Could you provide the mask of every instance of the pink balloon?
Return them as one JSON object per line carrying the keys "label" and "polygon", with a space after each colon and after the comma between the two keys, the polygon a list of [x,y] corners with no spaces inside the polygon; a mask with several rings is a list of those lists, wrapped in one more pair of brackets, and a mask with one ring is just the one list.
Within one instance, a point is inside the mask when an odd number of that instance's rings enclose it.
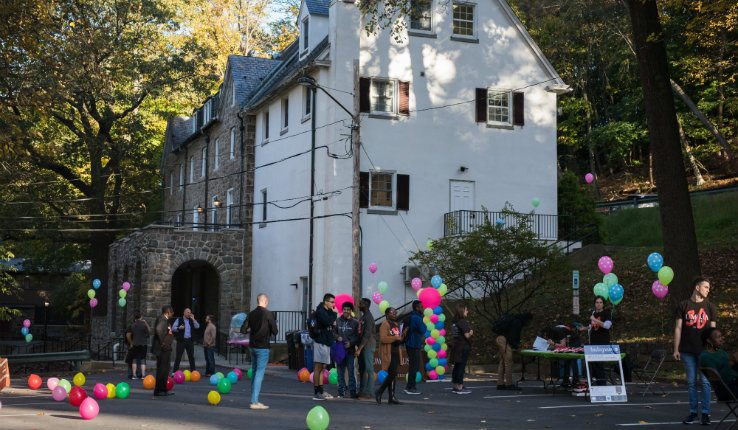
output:
{"label": "pink balloon", "polygon": [[586,183],[592,183],[594,179],[594,178],[593,174],[589,173],[588,172],[585,176],[585,179]]}
{"label": "pink balloon", "polygon": [[418,291],[422,286],[422,281],[421,279],[416,277],[412,279],[411,284],[412,288],[416,291]]}
{"label": "pink balloon", "polygon": [[424,308],[434,308],[441,304],[441,296],[439,292],[434,288],[426,288],[421,290],[418,296],[423,305]]}
{"label": "pink balloon", "polygon": [[26,328],[29,328],[31,324],[31,321],[29,319],[25,319],[23,322],[23,326]]}
{"label": "pink balloon", "polygon": [[604,256],[599,259],[598,264],[599,269],[605,274],[607,274],[611,272],[613,268],[613,262],[611,258],[607,256]]}
{"label": "pink balloon", "polygon": [[98,299],[96,298],[92,298],[89,303],[91,308],[92,308],[96,307],[98,303]]}
{"label": "pink balloon", "polygon": [[80,414],[85,420],[90,420],[96,417],[99,413],[99,406],[97,402],[93,399],[91,397],[87,397],[82,403],[79,408]]}
{"label": "pink balloon", "polygon": [[436,339],[432,337],[428,337],[426,338],[426,342],[428,345],[432,345],[436,343]]}
{"label": "pink balloon", "polygon": [[438,378],[438,374],[437,374],[436,370],[432,370],[428,372],[428,375],[429,379],[434,380]]}
{"label": "pink balloon", "polygon": [[383,294],[377,291],[372,294],[372,300],[377,304],[381,303],[382,299],[383,300]]}
{"label": "pink balloon", "polygon": [[446,358],[447,354],[446,350],[445,350],[442,349],[437,352],[437,357],[440,358]]}
{"label": "pink balloon", "polygon": [[324,369],[323,379],[323,383],[324,385],[328,385],[329,383],[329,375],[330,375],[329,371],[325,370]]}
{"label": "pink balloon", "polygon": [[108,391],[106,386],[100,383],[99,383],[94,386],[93,393],[94,397],[99,400],[105,399],[108,395]]}
{"label": "pink balloon", "polygon": [[174,373],[173,378],[174,382],[177,384],[181,384],[185,382],[185,377],[183,372],[182,371],[178,371]]}
{"label": "pink balloon", "polygon": [[233,372],[237,374],[238,378],[238,380],[241,380],[243,375],[242,371],[239,369],[234,367]]}
{"label": "pink balloon", "polygon": [[47,379],[47,388],[52,391],[55,389],[59,382],[59,379],[55,377],[54,377]]}
{"label": "pink balloon", "polygon": [[52,392],[52,396],[54,400],[59,401],[64,401],[67,395],[66,389],[62,386],[57,385]]}
{"label": "pink balloon", "polygon": [[369,269],[370,273],[375,274],[378,268],[378,267],[376,263],[370,263],[369,265]]}
{"label": "pink balloon", "polygon": [[668,293],[668,287],[667,285],[663,285],[659,280],[656,280],[652,285],[652,291],[655,296],[660,299],[664,298]]}
{"label": "pink balloon", "polygon": [[440,329],[439,331],[439,335],[441,336],[445,336],[446,334],[446,330],[444,329]]}
{"label": "pink balloon", "polygon": [[342,311],[342,307],[344,302],[350,302],[353,306],[354,304],[355,306],[353,297],[348,294],[340,294],[335,297],[335,310],[339,313],[343,312]]}
{"label": "pink balloon", "polygon": [[314,383],[314,372],[310,372],[310,374],[309,379],[311,383]]}
{"label": "pink balloon", "polygon": [[430,321],[435,324],[436,323],[438,322],[438,315],[434,314],[433,313],[430,317]]}
{"label": "pink balloon", "polygon": [[131,284],[128,282],[123,282],[122,287],[122,289],[126,291],[127,292],[131,288]]}

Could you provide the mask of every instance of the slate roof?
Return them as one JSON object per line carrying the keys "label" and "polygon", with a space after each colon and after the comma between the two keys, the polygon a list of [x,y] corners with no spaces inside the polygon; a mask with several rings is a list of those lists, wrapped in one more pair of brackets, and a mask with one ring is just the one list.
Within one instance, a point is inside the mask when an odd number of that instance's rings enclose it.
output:
{"label": "slate roof", "polygon": [[192,121],[194,121],[193,117],[176,116],[171,118],[168,125],[170,135],[171,151],[176,150],[185,142],[190,135],[192,130]]}
{"label": "slate roof", "polygon": [[239,107],[243,107],[246,103],[254,90],[259,87],[263,80],[274,68],[283,62],[280,60],[252,57],[247,57],[235,55],[229,55],[228,60],[231,70],[231,75],[235,85],[237,99]]}
{"label": "slate roof", "polygon": [[320,15],[329,16],[329,10],[330,0],[305,0],[309,13],[315,15]]}

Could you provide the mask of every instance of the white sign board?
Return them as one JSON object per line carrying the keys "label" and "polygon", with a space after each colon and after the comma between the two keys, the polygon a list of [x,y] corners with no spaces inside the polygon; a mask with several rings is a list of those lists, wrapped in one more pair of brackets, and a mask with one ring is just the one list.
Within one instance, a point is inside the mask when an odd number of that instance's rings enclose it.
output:
{"label": "white sign board", "polygon": [[[627,397],[622,365],[619,345],[584,345],[585,362],[587,370],[588,385],[590,390],[590,401],[593,403],[618,402],[627,402]],[[593,363],[609,362],[617,362],[620,374],[620,385],[593,385],[591,380],[590,367],[589,363]]]}

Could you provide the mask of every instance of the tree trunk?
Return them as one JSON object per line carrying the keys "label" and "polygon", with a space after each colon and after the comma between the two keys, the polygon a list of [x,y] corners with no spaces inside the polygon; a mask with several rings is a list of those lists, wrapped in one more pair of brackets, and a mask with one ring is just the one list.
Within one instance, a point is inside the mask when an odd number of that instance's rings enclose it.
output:
{"label": "tree trunk", "polygon": [[679,141],[677,117],[669,77],[664,34],[660,24],[656,0],[626,0],[629,7],[641,84],[643,91],[650,140],[654,161],[654,174],[658,191],[664,250],[665,263],[676,269],[672,287],[672,301],[682,300],[688,297],[691,291],[691,279],[701,273],[696,236],[682,153]]}
{"label": "tree trunk", "polygon": [[678,124],[679,128],[679,134],[681,143],[684,150],[687,156],[688,161],[695,177],[697,187],[701,186],[705,182],[700,172],[698,164],[691,151],[691,149],[687,141],[685,133],[682,126],[681,120],[677,117]]}

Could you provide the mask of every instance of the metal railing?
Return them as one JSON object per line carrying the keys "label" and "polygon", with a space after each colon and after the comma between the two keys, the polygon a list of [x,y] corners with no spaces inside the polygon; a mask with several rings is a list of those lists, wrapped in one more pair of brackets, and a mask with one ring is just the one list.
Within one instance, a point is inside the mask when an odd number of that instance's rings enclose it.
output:
{"label": "metal railing", "polygon": [[520,223],[526,223],[528,228],[537,235],[538,239],[547,240],[555,240],[561,235],[569,235],[574,229],[574,218],[567,215],[532,214],[486,211],[459,210],[444,214],[444,237],[456,236],[465,234],[475,230],[480,226],[486,223],[495,224],[498,220],[502,220],[504,226],[516,225]]}
{"label": "metal railing", "polygon": [[71,339],[67,339],[55,341],[33,341],[27,344],[18,345],[16,344],[4,344],[0,345],[0,356],[5,356],[13,354],[27,354],[49,352],[60,352],[75,351],[90,348],[85,338],[73,338]]}
{"label": "metal railing", "polygon": [[[597,211],[601,213],[608,214],[619,209],[649,207],[658,206],[658,194],[634,194],[624,199],[605,202],[600,202],[596,204]],[[734,186],[707,190],[703,190],[690,192],[690,197],[702,195],[709,195],[730,192],[734,192],[738,191],[738,187]]]}
{"label": "metal railing", "polygon": [[306,316],[304,311],[273,311],[276,320],[278,325],[278,334],[272,339],[276,343],[286,343],[286,333],[294,331],[300,331],[306,329]]}

